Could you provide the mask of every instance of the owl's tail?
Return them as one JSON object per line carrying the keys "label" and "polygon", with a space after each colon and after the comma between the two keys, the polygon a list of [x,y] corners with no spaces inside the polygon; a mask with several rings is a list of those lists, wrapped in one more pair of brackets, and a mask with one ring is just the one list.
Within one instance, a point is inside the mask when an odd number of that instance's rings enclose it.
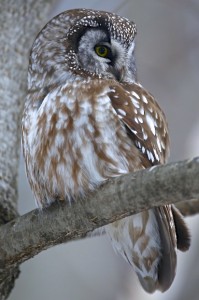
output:
{"label": "owl's tail", "polygon": [[165,291],[170,287],[175,276],[176,268],[176,247],[185,252],[189,248],[190,242],[189,234],[186,226],[179,212],[174,207],[168,206],[156,208],[136,214],[113,223],[107,226],[106,230],[112,241],[114,249],[124,257],[134,268],[138,276],[139,280],[145,291],[152,293],[156,290]]}

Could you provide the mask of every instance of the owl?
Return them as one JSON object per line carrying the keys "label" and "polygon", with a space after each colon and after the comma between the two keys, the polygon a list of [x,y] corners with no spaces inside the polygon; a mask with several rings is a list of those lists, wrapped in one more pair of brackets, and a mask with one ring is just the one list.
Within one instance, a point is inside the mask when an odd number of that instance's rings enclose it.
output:
{"label": "owl", "polygon": [[[52,19],[39,33],[34,42],[31,50],[28,74],[28,93],[22,121],[22,141],[28,179],[37,203],[41,207],[45,207],[56,201],[68,201],[72,203],[79,197],[85,197],[89,192],[94,191],[103,183],[111,178],[142,169],[166,163],[169,152],[169,140],[167,123],[163,112],[154,98],[137,80],[137,76],[134,52],[135,45],[136,27],[134,23],[113,13],[83,9],[74,9],[62,13]],[[175,276],[176,264],[176,248],[184,251],[188,249],[190,244],[189,232],[179,211],[172,204],[147,210],[103,227],[111,240],[114,248],[134,269],[143,288],[150,293],[156,290],[165,291],[170,287]]]}

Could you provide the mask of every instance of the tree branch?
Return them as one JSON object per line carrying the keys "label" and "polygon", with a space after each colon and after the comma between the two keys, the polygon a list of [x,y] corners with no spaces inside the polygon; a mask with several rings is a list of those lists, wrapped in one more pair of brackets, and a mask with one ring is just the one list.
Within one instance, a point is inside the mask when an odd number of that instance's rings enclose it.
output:
{"label": "tree branch", "polygon": [[199,213],[199,199],[194,199],[191,201],[183,201],[176,204],[176,206],[181,212],[184,216],[192,216]]}
{"label": "tree branch", "polygon": [[191,160],[168,164],[163,166],[152,167],[151,169],[143,170],[112,179],[103,185],[94,192],[83,199],[78,199],[70,205],[68,202],[58,202],[41,211],[37,209],[10,222],[0,227],[0,269],[9,268],[30,258],[42,251],[52,246],[72,240],[84,237],[91,231],[102,226],[128,216],[153,207],[188,200],[199,199],[199,157]]}

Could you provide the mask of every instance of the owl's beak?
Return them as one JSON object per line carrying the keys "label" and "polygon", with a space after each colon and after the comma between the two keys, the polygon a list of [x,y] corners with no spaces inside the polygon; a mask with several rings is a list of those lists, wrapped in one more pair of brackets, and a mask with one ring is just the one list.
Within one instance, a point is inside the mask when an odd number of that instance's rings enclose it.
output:
{"label": "owl's beak", "polygon": [[125,75],[125,68],[123,67],[119,69],[112,66],[109,67],[109,72],[112,73],[115,78],[118,82],[122,82]]}

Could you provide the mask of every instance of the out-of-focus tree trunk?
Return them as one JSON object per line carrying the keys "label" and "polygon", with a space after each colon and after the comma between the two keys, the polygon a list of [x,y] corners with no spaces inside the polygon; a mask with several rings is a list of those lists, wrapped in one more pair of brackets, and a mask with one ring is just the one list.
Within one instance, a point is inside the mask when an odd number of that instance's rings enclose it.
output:
{"label": "out-of-focus tree trunk", "polygon": [[[43,0],[33,1],[35,0],[0,0],[0,26],[1,30],[0,39],[0,126],[0,224],[4,224],[17,216],[17,198],[18,194],[17,189],[18,166],[20,147],[20,137],[21,115],[26,93],[27,70],[29,50],[35,36],[39,30],[46,22],[49,9],[54,0],[47,1]],[[19,270],[17,266],[6,271],[0,265],[0,299],[6,299],[13,287],[15,278],[19,275]]]}

